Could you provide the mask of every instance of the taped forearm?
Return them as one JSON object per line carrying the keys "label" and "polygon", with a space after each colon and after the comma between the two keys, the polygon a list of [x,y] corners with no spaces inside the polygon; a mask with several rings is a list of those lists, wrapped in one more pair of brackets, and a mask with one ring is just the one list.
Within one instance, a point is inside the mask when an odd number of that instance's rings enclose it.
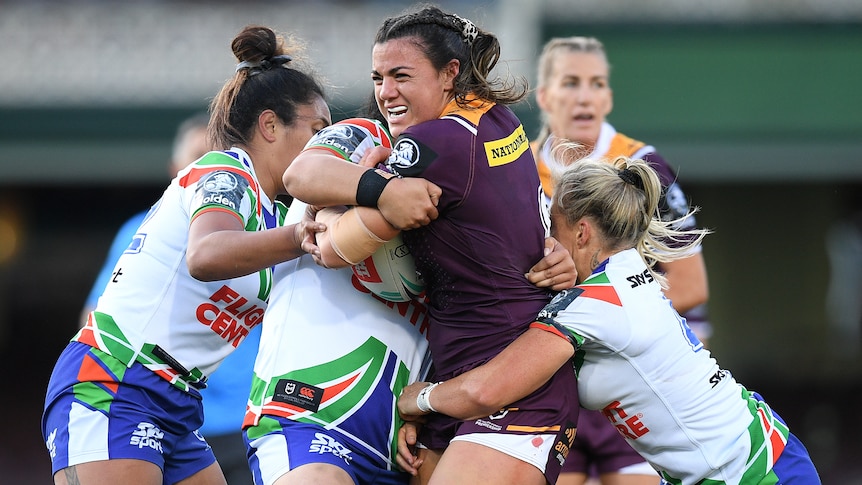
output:
{"label": "taped forearm", "polygon": [[317,220],[327,225],[327,232],[328,244],[343,263],[339,264],[335,262],[324,260],[328,267],[336,267],[356,264],[362,261],[372,254],[384,243],[397,235],[398,231],[390,226],[376,210],[364,208],[352,208],[342,213],[339,209],[325,208],[318,213]]}

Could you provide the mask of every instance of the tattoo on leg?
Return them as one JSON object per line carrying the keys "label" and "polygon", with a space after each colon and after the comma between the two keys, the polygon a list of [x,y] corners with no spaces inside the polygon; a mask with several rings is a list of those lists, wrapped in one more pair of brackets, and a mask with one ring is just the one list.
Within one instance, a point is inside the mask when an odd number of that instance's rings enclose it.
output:
{"label": "tattoo on leg", "polygon": [[82,485],[77,475],[75,466],[71,466],[64,469],[63,471],[68,485]]}

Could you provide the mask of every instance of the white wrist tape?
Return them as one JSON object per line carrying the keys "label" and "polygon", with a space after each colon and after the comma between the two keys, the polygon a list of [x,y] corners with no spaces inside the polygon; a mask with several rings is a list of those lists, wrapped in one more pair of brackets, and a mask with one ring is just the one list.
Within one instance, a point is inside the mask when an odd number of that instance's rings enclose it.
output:
{"label": "white wrist tape", "polygon": [[439,382],[437,383],[433,383],[427,386],[420,391],[417,396],[416,400],[416,404],[420,411],[424,413],[437,412],[430,403],[430,394],[433,389],[440,384]]}

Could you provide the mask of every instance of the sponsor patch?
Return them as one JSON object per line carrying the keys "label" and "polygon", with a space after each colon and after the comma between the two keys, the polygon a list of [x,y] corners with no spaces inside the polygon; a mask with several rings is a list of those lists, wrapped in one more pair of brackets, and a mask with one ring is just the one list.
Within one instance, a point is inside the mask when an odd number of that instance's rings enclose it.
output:
{"label": "sponsor patch", "polygon": [[273,397],[273,401],[285,403],[313,412],[317,412],[323,396],[323,389],[312,385],[289,379],[280,379],[276,385]]}
{"label": "sponsor patch", "polygon": [[320,454],[330,453],[342,459],[349,465],[353,458],[351,455],[352,451],[341,443],[329,436],[322,433],[315,433],[315,439],[312,440],[309,447],[309,452]]}
{"label": "sponsor patch", "polygon": [[566,458],[569,453],[574,441],[576,433],[576,424],[568,421],[565,426],[561,428],[560,432],[556,438],[553,449],[552,454],[561,466],[564,464]]}
{"label": "sponsor patch", "polygon": [[517,129],[510,135],[502,139],[485,142],[484,146],[489,166],[493,167],[507,164],[516,160],[529,149],[529,142],[523,127],[519,125]]}
{"label": "sponsor patch", "polygon": [[362,134],[347,125],[336,124],[325,128],[313,136],[306,145],[306,148],[315,147],[327,148],[337,151],[344,159],[350,159],[352,154],[362,141]]}
{"label": "sponsor patch", "polygon": [[137,425],[137,429],[133,431],[130,440],[130,445],[140,448],[149,448],[157,451],[163,453],[161,440],[164,438],[164,432],[150,422],[141,422]]}
{"label": "sponsor patch", "polygon": [[130,244],[124,252],[124,254],[135,254],[140,253],[142,249],[147,235],[144,233],[138,233],[134,235]]}

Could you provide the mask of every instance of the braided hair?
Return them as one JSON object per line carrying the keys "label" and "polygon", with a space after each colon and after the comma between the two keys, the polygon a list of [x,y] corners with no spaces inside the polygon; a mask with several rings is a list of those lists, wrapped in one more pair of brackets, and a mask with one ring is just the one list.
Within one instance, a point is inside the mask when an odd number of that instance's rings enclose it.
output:
{"label": "braided hair", "polygon": [[513,80],[491,79],[487,78],[500,59],[500,43],[496,36],[475,26],[473,22],[457,15],[445,12],[435,6],[420,6],[419,10],[408,12],[385,20],[376,35],[375,44],[381,44],[395,39],[412,37],[436,70],[442,70],[450,60],[457,59],[460,63],[461,69],[454,81],[455,100],[462,107],[475,99],[508,105],[517,103],[527,95],[527,85],[524,79]]}

